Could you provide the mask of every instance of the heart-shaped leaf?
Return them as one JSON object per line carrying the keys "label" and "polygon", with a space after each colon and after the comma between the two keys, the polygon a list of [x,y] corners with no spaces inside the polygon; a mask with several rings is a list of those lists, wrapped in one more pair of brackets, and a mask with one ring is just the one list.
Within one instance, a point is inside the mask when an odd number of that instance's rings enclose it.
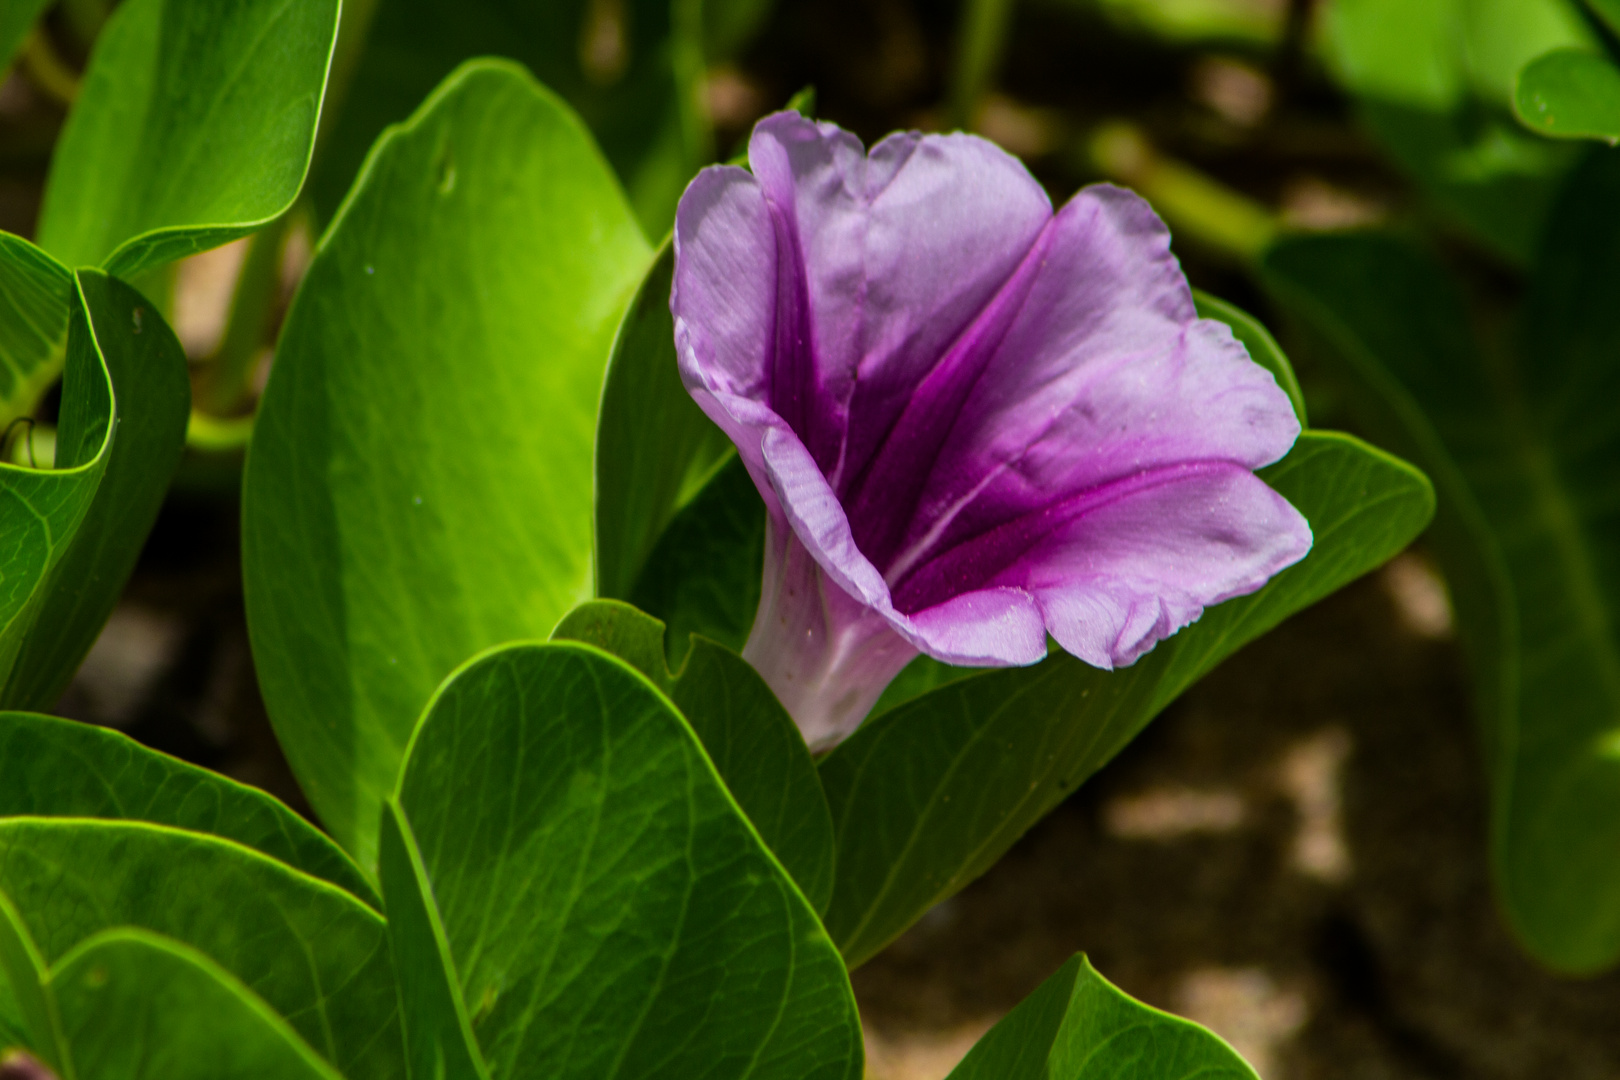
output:
{"label": "heart-shaped leaf", "polygon": [[668,696],[700,739],[709,758],[758,833],[795,881],[819,915],[831,896],[834,861],[832,819],[811,755],[795,723],[757,672],[736,653],[705,638],[693,638],[679,673],[672,674],[666,664],[663,623],[623,603],[596,600],[571,612],[553,633],[553,640],[584,641],[622,659],[643,674]]}
{"label": "heart-shaped leaf", "polygon": [[76,817],[144,821],[222,837],[255,849],[309,875],[330,881],[379,910],[382,903],[359,870],[335,844],[276,799],[261,791],[146,748],[116,731],[81,723],[26,713],[0,713],[0,818],[18,816]]}
{"label": "heart-shaped leaf", "polygon": [[[0,890],[8,896],[45,965],[55,965],[88,938],[100,931],[132,926],[170,937],[207,955],[278,1012],[325,1059],[346,1077],[396,1080],[404,1070],[393,974],[382,917],[347,893],[228,840],[144,823],[82,819],[0,818]],[[0,986],[0,1014],[15,1029],[26,1012]]]}
{"label": "heart-shaped leaf", "polygon": [[833,812],[838,854],[834,896],[823,920],[852,968],[871,956],[930,908],[987,870],[1022,834],[1128,743],[1166,705],[1244,643],[1389,559],[1422,530],[1434,512],[1433,490],[1421,472],[1345,434],[1306,431],[1285,460],[1262,471],[1264,478],[1306,516],[1316,537],[1308,558],[1282,572],[1258,593],[1224,602],[1127,669],[1106,673],[1066,654],[1055,654],[1033,668],[994,671],[956,681],[869,720],[820,764],[819,771]]}
{"label": "heart-shaped leaf", "polygon": [[217,245],[261,227],[292,206],[308,169],[337,26],[338,0],[129,0],[120,4],[99,35],[75,106],[57,144],[39,221],[39,245],[69,266],[101,265],[122,277]]}
{"label": "heart-shaped leaf", "polygon": [[[416,732],[400,778],[396,837],[383,847],[382,879],[389,911],[426,907],[436,919],[408,915],[391,924],[396,953],[412,959],[399,969],[405,1006],[426,1011],[459,994],[451,1015],[406,1015],[406,1029],[438,1034],[411,1042],[413,1073],[460,1061],[459,1077],[487,1073],[513,1079],[574,1077],[857,1078],[863,1073],[860,1026],[844,965],[801,894],[750,827],[687,725],[651,683],[624,663],[586,645],[509,645],[471,662],[443,686]],[[399,941],[436,923],[442,938]]]}
{"label": "heart-shaped leaf", "polygon": [[0,706],[35,708],[54,702],[95,640],[131,571],[182,453],[190,392],[182,350],[160,315],[131,287],[91,269],[77,274],[53,470],[0,465],[0,534],[6,537],[0,573]]}
{"label": "heart-shaped leaf", "polygon": [[1620,277],[1620,159],[1599,150],[1576,176],[1555,214],[1534,283],[1518,362],[1491,357],[1474,338],[1462,291],[1434,259],[1395,238],[1375,234],[1292,239],[1267,255],[1266,270],[1272,290],[1354,378],[1366,422],[1434,474],[1443,496],[1431,541],[1448,580],[1487,738],[1494,794],[1493,845],[1499,886],[1510,922],[1533,953],[1558,969],[1591,973],[1620,961],[1620,864],[1609,856],[1620,842],[1620,760],[1612,751],[1620,728],[1620,524],[1612,494],[1620,480],[1620,427],[1612,403],[1620,397],[1620,323],[1612,299]]}
{"label": "heart-shaped leaf", "polygon": [[572,106],[587,123],[618,174],[649,237],[659,238],[672,226],[677,200],[693,173],[709,159],[711,135],[700,98],[703,63],[698,5],[667,0],[545,0],[465,0],[450,5],[440,0],[387,0],[355,6],[358,18],[371,24],[352,33],[365,39],[335,125],[324,143],[312,190],[320,213],[326,217],[336,209],[371,145],[387,125],[406,119],[436,84],[465,60],[493,54],[519,61]]}
{"label": "heart-shaped leaf", "polygon": [[1620,69],[1607,57],[1576,49],[1561,49],[1537,58],[1521,72],[1516,92],[1515,107],[1520,120],[1535,132],[1552,137],[1601,139],[1612,144],[1620,140]]}
{"label": "heart-shaped leaf", "polygon": [[1127,1076],[1135,1080],[1258,1080],[1254,1071],[1222,1040],[1197,1024],[1139,1003],[1106,981],[1083,956],[1075,956],[982,1037],[946,1080],[1106,1080]]}
{"label": "heart-shaped leaf", "polygon": [[443,677],[473,653],[503,641],[543,637],[591,591],[592,452],[598,398],[613,331],[650,253],[610,170],[569,108],[513,65],[480,61],[457,71],[410,122],[383,137],[354,193],[320,247],[287,320],[255,430],[244,477],[244,586],[254,655],[271,720],[304,790],[330,832],[365,866],[374,865],[379,815],[416,717]]}

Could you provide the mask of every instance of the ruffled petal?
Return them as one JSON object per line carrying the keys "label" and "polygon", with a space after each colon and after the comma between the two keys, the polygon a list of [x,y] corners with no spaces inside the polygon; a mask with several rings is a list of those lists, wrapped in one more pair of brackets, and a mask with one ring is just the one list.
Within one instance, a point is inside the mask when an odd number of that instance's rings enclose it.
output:
{"label": "ruffled petal", "polygon": [[[847,502],[857,535],[892,584],[930,558],[1022,514],[1137,472],[1181,461],[1220,460],[1255,468],[1285,455],[1300,431],[1291,405],[1270,374],[1252,361],[1224,324],[1197,319],[1188,287],[1170,250],[1168,232],[1146,203],[1127,191],[1101,185],[1083,190],[1054,218],[1036,251],[979,319],[987,330],[972,356],[952,357],[960,373],[942,364],[939,381],[948,373],[969,388],[966,393],[919,395],[893,432],[867,487]],[[910,476],[910,503],[896,496],[903,476]]]}
{"label": "ruffled petal", "polygon": [[1281,570],[1303,558],[1313,544],[1310,526],[1295,508],[1252,473],[1234,464],[1176,470],[1165,482],[1142,485],[1128,495],[1093,509],[1051,532],[1019,562],[996,577],[995,586],[1017,585],[1035,595],[1047,628],[1064,649],[1100,668],[1128,665],[1159,642],[1198,618],[1206,606],[1255,591]]}
{"label": "ruffled petal", "polygon": [[965,135],[895,134],[864,154],[858,139],[830,124],[816,124],[793,113],[780,113],[758,123],[750,144],[750,163],[803,269],[808,309],[813,373],[780,371],[773,405],[791,424],[838,490],[841,478],[861,469],[920,381],[1019,264],[1052,214],[1045,192],[1018,160],[985,140]]}

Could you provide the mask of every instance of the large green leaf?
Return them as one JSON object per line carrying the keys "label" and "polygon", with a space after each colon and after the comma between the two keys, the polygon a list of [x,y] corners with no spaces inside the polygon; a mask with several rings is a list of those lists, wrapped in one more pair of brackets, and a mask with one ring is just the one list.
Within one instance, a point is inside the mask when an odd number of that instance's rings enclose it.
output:
{"label": "large green leaf", "polygon": [[124,277],[251,232],[282,214],[296,198],[308,169],[336,31],[338,0],[129,0],[119,6],[98,37],[78,100],[57,145],[39,219],[39,244],[69,266],[100,265]]}
{"label": "large green leaf", "polygon": [[487,54],[518,60],[580,113],[617,172],[648,235],[659,238],[672,226],[675,204],[691,176],[710,156],[710,134],[698,94],[702,75],[701,12],[696,0],[461,0],[378,0],[361,56],[311,186],[318,208],[325,217],[337,206],[372,142],[387,125],[406,119],[433,87],[463,61]]}
{"label": "large green leaf", "polygon": [[1310,555],[1254,594],[1222,603],[1132,666],[1109,674],[1059,652],[1033,668],[994,671],[950,683],[869,720],[819,765],[833,813],[838,849],[834,896],[824,921],[852,967],[870,957],[930,908],[987,870],[1024,832],[1113,756],[1172,700],[1240,646],[1388,559],[1420,532],[1434,511],[1433,490],[1423,475],[1403,462],[1343,434],[1306,431],[1286,459],[1261,474],[1310,521],[1316,540]]}
{"label": "large green leaf", "polygon": [[244,482],[244,564],[249,623],[260,681],[278,736],[309,799],[332,834],[364,865],[374,864],[379,813],[417,716],[439,682],[471,654],[502,641],[542,637],[591,591],[592,450],[598,398],[613,330],[650,254],[610,170],[569,108],[513,65],[481,61],[462,68],[406,124],[385,136],[314,259],[285,326],[251,445]]}
{"label": "large green leaf", "polygon": [[0,231],[0,431],[7,430],[14,420],[31,412],[40,396],[61,372],[75,291],[73,275],[48,255],[21,238]]}
{"label": "large green leaf", "polygon": [[[100,462],[93,498],[75,527],[52,534],[53,553],[66,540],[30,601],[27,616],[7,631],[7,654],[15,655],[0,692],[0,703],[9,708],[44,708],[54,703],[95,641],[119,597],[156,518],[182,454],[190,406],[190,388],[184,351],[158,312],[132,287],[92,269],[77,274],[78,303],[86,318],[75,321],[78,337],[69,350],[93,354],[98,373],[88,400],[76,386],[65,386],[56,465],[87,462],[81,479],[61,479],[88,489]],[[91,365],[81,358],[72,377],[77,382]],[[10,654],[10,635],[18,630],[27,634]],[[110,380],[113,398],[103,403],[101,386]],[[71,411],[78,442],[67,426]]]}
{"label": "large green leaf", "polygon": [[71,951],[51,968],[48,987],[60,1018],[62,1036],[76,1074],[86,1080],[142,1080],[151,1076],[172,1080],[342,1080],[281,1017],[229,974],[200,953],[158,935],[127,928],[99,933]]}
{"label": "large green leaf", "polygon": [[27,713],[0,713],[0,817],[29,816],[97,818],[144,821],[223,837],[259,851],[310,875],[328,880],[380,910],[380,900],[356,866],[330,840],[273,797],[261,791],[146,748],[118,732],[86,724]]}
{"label": "large green leaf", "polygon": [[656,542],[674,515],[696,495],[731,450],[729,438],[703,414],[681,383],[675,354],[673,321],[669,306],[673,269],[673,243],[666,241],[646,276],[619,329],[608,365],[597,428],[595,513],[597,592],[602,597],[627,600]]}
{"label": "large green leaf", "polygon": [[1255,1073],[1230,1047],[1206,1029],[1136,1001],[1106,981],[1083,956],[1075,956],[982,1037],[946,1080],[1117,1080],[1258,1080]]}
{"label": "large green leaf", "polygon": [[749,634],[759,603],[763,566],[765,509],[742,459],[732,455],[691,501],[676,513],[649,553],[629,597],[634,605],[667,625],[666,645],[671,665],[680,665],[693,634],[707,637],[740,652]]}
{"label": "large green leaf", "polygon": [[393,975],[382,917],[343,890],[300,873],[257,852],[219,838],[143,823],[82,819],[11,818],[0,820],[0,889],[9,897],[45,963],[52,966],[96,932],[129,925],[165,935],[208,955],[272,1007],[330,1063],[351,1080],[397,1078],[404,1070]]}
{"label": "large green leaf", "polygon": [[0,1045],[28,1047],[67,1080],[73,1080],[63,1051],[60,1024],[46,989],[47,967],[21,916],[4,892],[0,890]]}
{"label": "large green leaf", "polygon": [[98,633],[134,565],[181,453],[190,394],[182,351],[162,319],[133,289],[94,270],[80,271],[73,291],[66,365],[53,468],[37,469],[0,464],[0,663],[0,707],[48,704],[64,687]]}
{"label": "large green leaf", "polygon": [[583,641],[621,658],[643,674],[668,696],[698,736],[717,771],[766,844],[788,871],[818,914],[824,910],[831,894],[834,859],[832,819],[812,758],[798,728],[759,674],[736,653],[705,638],[694,638],[678,673],[672,674],[665,661],[664,627],[659,621],[627,605],[613,601],[593,601],[570,613],[553,634],[553,639]]}
{"label": "large green leaf", "polygon": [[1576,160],[1570,148],[1534,138],[1516,123],[1511,112],[1515,79],[1524,64],[1552,48],[1596,45],[1569,0],[1336,0],[1324,9],[1325,51],[1339,79],[1356,98],[1361,119],[1442,210],[1503,257],[1528,262],[1561,179]]}
{"label": "large green leaf", "polygon": [[1620,139],[1620,69],[1607,57],[1576,49],[1560,49],[1537,58],[1521,72],[1515,96],[1515,109],[1522,122],[1538,133],[1552,137],[1600,139],[1613,144]]}
{"label": "large green leaf", "polygon": [[1620,395],[1620,320],[1611,299],[1620,282],[1620,156],[1600,151],[1577,176],[1554,217],[1526,316],[1519,363],[1483,349],[1473,337],[1461,292],[1434,260],[1392,238],[1374,235],[1292,240],[1267,257],[1268,274],[1278,296],[1341,358],[1366,392],[1368,422],[1386,425],[1437,478],[1445,511],[1435,525],[1434,547],[1448,578],[1474,674],[1493,778],[1493,842],[1499,885],[1511,923],[1537,957],[1563,971],[1594,972],[1620,959],[1620,797],[1620,505],[1620,427],[1612,404]]}
{"label": "large green leaf", "polygon": [[[435,975],[418,963],[399,968],[404,1002],[426,1005],[443,995],[413,992],[409,979],[452,981],[491,1076],[570,1077],[859,1078],[863,1067],[859,1021],[844,965],[803,897],[739,811],[691,730],[650,681],[617,659],[583,644],[511,645],[477,658],[444,685],[417,730],[399,784],[401,843],[384,846],[383,882],[390,911],[399,886],[436,911],[444,939],[398,950],[423,962],[441,954],[450,970]],[[392,863],[416,848],[418,870]],[[412,1065],[418,1076],[432,1061],[417,1058]],[[407,1016],[407,1028],[436,1021]],[[409,918],[394,933],[426,924]]]}

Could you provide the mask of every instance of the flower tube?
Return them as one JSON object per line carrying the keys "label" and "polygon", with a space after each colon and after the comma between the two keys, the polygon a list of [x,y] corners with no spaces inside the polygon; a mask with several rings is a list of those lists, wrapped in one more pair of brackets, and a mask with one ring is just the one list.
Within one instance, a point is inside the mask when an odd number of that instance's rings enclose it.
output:
{"label": "flower tube", "polygon": [[693,179],[677,210],[672,308],[681,378],[694,399],[734,442],[768,509],[762,601],[743,655],[764,675],[815,750],[826,750],[858,726],[889,681],[919,652],[956,665],[1029,665],[1046,656],[1048,633],[1064,649],[1101,669],[1127,665],[1217,602],[1253,591],[1308,552],[1312,535],[1303,517],[1252,472],[1286,454],[1301,430],[1288,398],[1220,322],[1198,318],[1164,224],[1136,194],[1104,184],[1085,188],[1057,212],[1018,160],[974,135],[892,134],[870,150],[837,126],[781,112],[758,123],[749,146],[750,169],[712,166]]}

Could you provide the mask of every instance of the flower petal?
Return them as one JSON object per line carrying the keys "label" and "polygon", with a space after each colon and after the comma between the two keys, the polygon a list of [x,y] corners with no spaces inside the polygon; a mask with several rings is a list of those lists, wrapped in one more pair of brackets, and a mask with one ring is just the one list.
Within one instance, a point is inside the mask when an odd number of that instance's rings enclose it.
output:
{"label": "flower petal", "polygon": [[1098,185],[1081,192],[1055,217],[1028,260],[961,342],[968,346],[944,360],[894,429],[861,490],[845,500],[862,546],[893,583],[937,553],[1045,505],[1146,469],[1188,460],[1223,460],[1254,468],[1284,455],[1300,429],[1287,397],[1222,324],[1196,318],[1187,284],[1169,248],[1169,233],[1143,200],[1124,190]]}
{"label": "flower petal", "polygon": [[963,135],[896,134],[875,145],[868,157],[855,137],[829,124],[816,124],[790,112],[761,120],[750,143],[750,163],[781,223],[804,273],[812,347],[796,357],[814,372],[778,370],[773,404],[799,434],[837,490],[841,477],[859,470],[904,407],[913,390],[1024,257],[1052,213],[1044,191],[1019,161],[985,140]]}
{"label": "flower petal", "polygon": [[1288,502],[1240,465],[1222,465],[1177,471],[1167,482],[1145,485],[1054,530],[1019,563],[996,577],[995,585],[1018,585],[1036,596],[1048,630],[1066,650],[1101,668],[1128,665],[1160,641],[1198,618],[1206,606],[1257,590],[1273,575],[1304,557],[1313,541],[1308,523]]}

